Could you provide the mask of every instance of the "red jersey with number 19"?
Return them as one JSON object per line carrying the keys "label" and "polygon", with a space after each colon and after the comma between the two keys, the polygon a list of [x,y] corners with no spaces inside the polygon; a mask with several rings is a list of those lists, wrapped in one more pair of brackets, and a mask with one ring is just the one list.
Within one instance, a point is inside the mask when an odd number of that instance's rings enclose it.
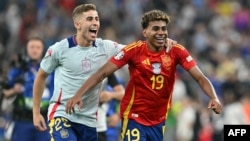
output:
{"label": "red jersey with number 19", "polygon": [[167,112],[171,105],[172,93],[175,80],[176,67],[179,63],[185,70],[188,70],[196,65],[195,61],[192,58],[189,53],[184,47],[178,44],[170,48],[166,48],[159,52],[153,52],[149,50],[145,41],[138,41],[130,44],[123,48],[116,56],[112,57],[110,61],[117,65],[118,67],[122,67],[123,65],[128,64],[129,66],[130,78],[126,88],[125,94],[121,102],[120,114],[123,119],[132,119],[139,123],[143,125],[150,126],[156,125],[165,121]]}

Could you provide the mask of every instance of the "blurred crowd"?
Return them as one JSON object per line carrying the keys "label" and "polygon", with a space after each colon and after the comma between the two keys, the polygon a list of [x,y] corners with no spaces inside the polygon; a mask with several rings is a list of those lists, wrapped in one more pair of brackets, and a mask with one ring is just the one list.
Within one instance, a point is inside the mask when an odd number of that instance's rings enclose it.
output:
{"label": "blurred crowd", "polygon": [[[126,44],[138,39],[143,39],[141,32],[140,20],[144,12],[153,9],[159,9],[168,13],[171,18],[171,22],[168,27],[169,38],[173,39],[186,47],[197,61],[198,64],[212,82],[216,89],[218,95],[222,101],[224,106],[223,112],[220,116],[214,114],[206,108],[208,99],[199,88],[195,82],[184,72],[182,68],[178,68],[171,112],[168,114],[166,138],[170,141],[221,141],[223,132],[223,124],[250,124],[250,73],[249,69],[250,65],[250,0],[0,0],[0,90],[4,88],[5,80],[9,69],[18,58],[18,55],[24,52],[26,41],[29,35],[38,34],[44,38],[47,47],[63,38],[71,35],[75,33],[71,17],[71,12],[76,5],[84,3],[92,3],[96,5],[99,12],[101,27],[99,33],[99,37],[116,41],[120,43]],[[127,73],[119,72],[118,76],[127,81]],[[0,126],[5,126],[4,120],[0,119]]]}

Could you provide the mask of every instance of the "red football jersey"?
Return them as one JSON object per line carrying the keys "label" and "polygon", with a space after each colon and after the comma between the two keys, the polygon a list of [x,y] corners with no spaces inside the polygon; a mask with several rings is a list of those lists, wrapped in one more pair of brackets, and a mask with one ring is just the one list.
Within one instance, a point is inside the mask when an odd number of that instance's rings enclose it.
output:
{"label": "red football jersey", "polygon": [[132,119],[139,123],[144,125],[149,126],[155,125],[165,121],[167,112],[170,107],[172,97],[172,93],[175,80],[176,68],[178,64],[182,66],[185,70],[188,70],[196,65],[195,61],[192,58],[189,53],[184,47],[179,44],[175,45],[170,49],[166,48],[159,52],[153,52],[149,50],[145,41],[138,41],[132,43],[128,45],[119,52],[116,56],[112,57],[110,61],[117,65],[119,67],[121,67],[126,64],[129,64],[130,79],[127,85],[124,97],[121,102],[120,112],[122,119]]}

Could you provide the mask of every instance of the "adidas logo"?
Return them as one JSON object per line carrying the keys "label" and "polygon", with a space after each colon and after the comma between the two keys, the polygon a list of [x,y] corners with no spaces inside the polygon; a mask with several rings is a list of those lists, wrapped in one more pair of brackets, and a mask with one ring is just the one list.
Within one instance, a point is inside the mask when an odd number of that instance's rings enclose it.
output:
{"label": "adidas logo", "polygon": [[150,65],[150,62],[148,58],[144,60],[143,59],[142,64],[149,65]]}

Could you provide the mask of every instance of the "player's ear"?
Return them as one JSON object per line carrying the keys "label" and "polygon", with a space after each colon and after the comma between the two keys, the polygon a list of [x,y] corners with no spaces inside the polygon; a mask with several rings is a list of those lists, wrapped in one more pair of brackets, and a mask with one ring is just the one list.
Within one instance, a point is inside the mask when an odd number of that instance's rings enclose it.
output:
{"label": "player's ear", "polygon": [[143,29],[142,32],[143,36],[146,38],[147,37],[146,30],[147,29]]}
{"label": "player's ear", "polygon": [[74,21],[74,25],[76,29],[79,29],[80,27],[80,23],[76,21]]}

